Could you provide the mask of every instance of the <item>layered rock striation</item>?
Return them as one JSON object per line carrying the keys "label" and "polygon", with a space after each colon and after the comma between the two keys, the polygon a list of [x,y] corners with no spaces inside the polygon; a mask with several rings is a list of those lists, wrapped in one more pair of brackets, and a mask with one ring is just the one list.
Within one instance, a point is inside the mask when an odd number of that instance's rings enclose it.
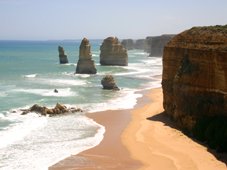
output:
{"label": "layered rock striation", "polygon": [[164,48],[163,63],[163,71],[162,84],[164,99],[163,105],[166,113],[176,120],[181,127],[191,131],[197,126],[198,121],[207,117],[227,117],[227,25],[224,26],[194,27],[174,37]]}
{"label": "layered rock striation", "polygon": [[97,72],[96,68],[95,67],[94,60],[92,60],[92,55],[90,50],[91,46],[90,47],[89,40],[85,38],[84,38],[81,43],[80,45],[79,58],[78,63],[77,61],[76,73],[81,74],[96,74]]}
{"label": "layered rock striation", "polygon": [[181,127],[189,132],[197,139],[208,144],[209,147],[215,149],[220,152],[227,152],[227,25],[223,26],[195,27],[176,36],[167,44],[164,50],[163,65],[163,78],[162,83],[164,99],[163,105],[165,110],[165,113],[171,116]]}
{"label": "layered rock striation", "polygon": [[110,65],[127,66],[128,64],[128,58],[127,51],[123,46],[118,40],[116,37],[107,37],[103,42],[100,48],[101,51],[100,56],[100,64],[103,65]]}
{"label": "layered rock striation", "polygon": [[67,56],[64,51],[64,48],[60,46],[58,46],[59,58],[59,60],[60,64],[64,64],[68,63],[68,59]]}

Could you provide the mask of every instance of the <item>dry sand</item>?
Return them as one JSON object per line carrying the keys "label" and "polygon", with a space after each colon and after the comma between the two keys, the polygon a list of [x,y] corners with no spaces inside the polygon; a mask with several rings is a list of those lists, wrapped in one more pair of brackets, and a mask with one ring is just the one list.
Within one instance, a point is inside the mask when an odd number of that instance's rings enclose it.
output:
{"label": "dry sand", "polygon": [[50,170],[57,170],[61,169],[68,170],[91,170],[95,169],[106,170],[132,170],[136,169],[147,170],[222,170],[227,169],[226,165],[222,162],[218,161],[205,147],[195,142],[177,130],[173,123],[165,116],[160,112],[163,112],[162,103],[162,93],[161,89],[154,89],[144,92],[144,96],[139,99],[138,103],[134,109],[126,110],[110,111],[100,112],[87,115],[106,127],[106,132],[103,141],[98,146],[66,159],[51,167]]}

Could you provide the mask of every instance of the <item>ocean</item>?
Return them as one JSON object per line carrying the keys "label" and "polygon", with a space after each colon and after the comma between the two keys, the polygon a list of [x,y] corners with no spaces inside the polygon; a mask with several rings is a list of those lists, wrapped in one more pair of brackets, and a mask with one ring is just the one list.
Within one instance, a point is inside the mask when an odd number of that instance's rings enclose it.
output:
{"label": "ocean", "polygon": [[[92,57],[95,61],[97,71],[97,75],[78,74],[74,74],[79,56],[79,47],[81,40],[71,41],[0,41],[0,169],[9,170],[15,169],[20,170],[43,170],[72,154],[76,154],[82,151],[93,147],[100,143],[105,132],[105,127],[86,117],[85,113],[117,109],[128,109],[134,107],[138,98],[142,96],[141,92],[145,89],[160,87],[162,68],[162,57],[148,57],[148,54],[141,50],[128,50],[129,62],[128,66],[101,66],[99,63],[100,46],[103,40],[90,40]],[[48,117],[40,116],[34,113],[30,113],[26,115],[21,115],[20,109],[28,108],[35,104],[50,107],[54,107],[56,103],[60,103],[70,107],[78,107],[84,110],[84,112],[52,117]],[[107,74],[112,74],[121,91],[113,91],[103,90],[101,84],[101,79]],[[58,45],[63,46],[67,55],[69,60],[69,64],[59,65],[58,49]],[[58,93],[54,93],[54,89],[58,89]]]}

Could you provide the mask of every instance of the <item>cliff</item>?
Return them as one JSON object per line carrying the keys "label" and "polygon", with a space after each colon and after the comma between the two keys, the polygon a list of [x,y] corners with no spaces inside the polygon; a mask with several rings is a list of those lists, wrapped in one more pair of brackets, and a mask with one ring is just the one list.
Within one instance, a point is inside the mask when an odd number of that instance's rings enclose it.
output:
{"label": "cliff", "polygon": [[151,54],[148,56],[162,56],[163,54],[163,52],[164,46],[175,36],[171,34],[166,34],[164,35],[158,36],[146,37],[146,40],[147,46],[145,50],[147,52]]}
{"label": "cliff", "polygon": [[100,56],[100,64],[103,65],[112,65],[127,66],[128,64],[128,58],[127,51],[123,46],[118,40],[116,37],[107,37],[103,42],[100,48],[101,51]]}
{"label": "cliff", "polygon": [[88,39],[84,38],[81,43],[80,45],[79,58],[78,63],[77,61],[76,73],[83,74],[96,74],[97,70],[96,70],[94,62],[91,57],[92,57],[92,55],[90,49],[91,47]]}
{"label": "cliff", "polygon": [[[179,126],[193,133],[198,138],[205,140],[214,144],[213,140],[221,140],[222,144],[224,139],[226,144],[221,148],[227,151],[227,123],[226,119],[227,115],[227,26],[194,27],[176,36],[164,47],[162,84],[164,99],[163,105],[165,110],[165,113],[169,115],[177,122]],[[214,136],[221,133],[222,137],[220,138]],[[219,120],[223,120],[221,124]],[[217,145],[213,145],[212,146],[217,147]]]}
{"label": "cliff", "polygon": [[59,60],[60,64],[64,64],[68,63],[68,59],[67,56],[64,51],[64,48],[60,46],[58,46],[59,58]]}
{"label": "cliff", "polygon": [[125,49],[130,50],[134,49],[134,43],[133,39],[124,39],[124,41],[123,39],[121,43]]}

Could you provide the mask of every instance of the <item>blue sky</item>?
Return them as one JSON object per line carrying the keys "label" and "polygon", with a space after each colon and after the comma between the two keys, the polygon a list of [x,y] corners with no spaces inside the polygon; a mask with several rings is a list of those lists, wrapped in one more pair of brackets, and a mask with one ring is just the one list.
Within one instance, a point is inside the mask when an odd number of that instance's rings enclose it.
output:
{"label": "blue sky", "polygon": [[175,34],[181,32],[194,26],[211,25],[222,25],[227,24],[227,0],[143,0],[0,0],[0,40],[34,40],[79,39],[86,37],[90,39],[101,38],[105,38],[109,36],[116,36],[120,38],[135,38],[133,39],[144,38],[147,36],[158,35],[167,33],[171,33]]}

